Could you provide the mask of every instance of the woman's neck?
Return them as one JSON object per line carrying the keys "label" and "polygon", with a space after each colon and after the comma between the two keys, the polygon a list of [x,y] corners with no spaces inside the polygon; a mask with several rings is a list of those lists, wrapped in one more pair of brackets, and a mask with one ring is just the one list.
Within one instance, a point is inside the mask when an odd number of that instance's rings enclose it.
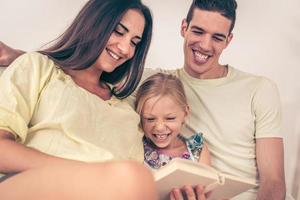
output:
{"label": "woman's neck", "polygon": [[98,96],[102,99],[104,100],[108,100],[111,98],[111,94],[110,90],[108,86],[100,83],[100,77],[102,73],[102,71],[89,67],[91,68],[83,69],[85,70],[80,70],[64,69],[64,72],[70,76],[77,85]]}
{"label": "woman's neck", "polygon": [[80,82],[90,85],[98,86],[99,84],[99,80],[102,73],[102,71],[92,68],[94,67],[89,67],[89,68],[81,70],[65,69],[63,69],[66,74],[70,75],[75,82],[79,81]]}

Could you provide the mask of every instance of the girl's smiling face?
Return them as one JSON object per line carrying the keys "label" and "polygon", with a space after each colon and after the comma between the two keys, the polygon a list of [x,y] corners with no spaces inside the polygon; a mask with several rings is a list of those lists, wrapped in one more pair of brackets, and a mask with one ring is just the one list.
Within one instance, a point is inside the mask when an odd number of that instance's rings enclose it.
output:
{"label": "girl's smiling face", "polygon": [[147,138],[148,138],[159,148],[169,149],[175,146],[177,142],[177,137],[180,132],[188,112],[188,108],[184,107],[177,102],[169,95],[163,96],[157,96],[149,98],[145,103],[142,110],[141,115],[142,119],[141,120],[141,124],[144,132]]}

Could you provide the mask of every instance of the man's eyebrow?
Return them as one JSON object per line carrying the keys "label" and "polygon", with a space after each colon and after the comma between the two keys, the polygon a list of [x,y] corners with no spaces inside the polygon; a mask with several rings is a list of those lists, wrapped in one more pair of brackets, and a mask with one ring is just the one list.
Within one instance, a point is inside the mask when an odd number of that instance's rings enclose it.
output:
{"label": "man's eyebrow", "polygon": [[[219,33],[216,33],[212,34],[218,37],[221,37],[225,39],[227,38],[225,34]],[[201,28],[197,26],[191,26],[191,29],[196,29],[196,30],[205,32],[204,29]]]}
{"label": "man's eyebrow", "polygon": [[[129,29],[124,25],[120,22],[119,22],[118,26],[119,25],[127,32],[129,32]],[[134,37],[141,40],[142,38],[140,36],[136,36]]]}
{"label": "man's eyebrow", "polygon": [[197,26],[193,25],[192,27],[191,25],[191,29],[196,29],[201,31],[205,31],[203,29]]}

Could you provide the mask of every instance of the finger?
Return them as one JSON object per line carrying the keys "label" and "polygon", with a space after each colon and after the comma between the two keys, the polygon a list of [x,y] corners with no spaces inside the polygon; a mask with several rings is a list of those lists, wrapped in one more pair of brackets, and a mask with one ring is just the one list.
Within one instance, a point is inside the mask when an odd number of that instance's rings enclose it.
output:
{"label": "finger", "polygon": [[185,193],[188,200],[197,200],[196,197],[196,195],[194,189],[190,186],[184,186],[183,190],[184,190]]}
{"label": "finger", "polygon": [[170,200],[172,196],[173,199],[171,200],[184,200],[184,198],[180,189],[176,188],[172,190],[170,196]]}
{"label": "finger", "polygon": [[204,191],[204,187],[201,185],[197,185],[195,188],[195,192],[198,200],[206,200],[206,197]]}
{"label": "finger", "polygon": [[[211,196],[212,192],[213,191],[208,191],[210,192],[206,192],[205,195],[207,199]],[[229,199],[225,199],[223,200],[227,200]]]}
{"label": "finger", "polygon": [[176,200],[174,195],[172,191],[171,190],[169,197],[170,200]]}

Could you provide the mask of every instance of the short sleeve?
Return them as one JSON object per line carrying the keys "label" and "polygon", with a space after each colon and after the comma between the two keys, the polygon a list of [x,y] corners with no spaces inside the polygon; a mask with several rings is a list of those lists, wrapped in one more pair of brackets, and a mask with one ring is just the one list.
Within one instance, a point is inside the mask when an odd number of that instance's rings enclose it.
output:
{"label": "short sleeve", "polygon": [[278,89],[275,83],[268,79],[262,78],[262,79],[256,91],[255,95],[253,99],[253,103],[255,118],[255,138],[274,137],[282,137],[281,132],[280,134],[281,128],[281,106],[279,94]]}
{"label": "short sleeve", "polygon": [[37,103],[41,91],[50,76],[52,67],[48,65],[51,63],[47,57],[38,53],[28,53],[21,56],[12,63],[2,74],[0,78],[0,129],[5,130],[13,134],[18,141],[24,142],[26,138],[28,130],[28,124],[29,124]]}

